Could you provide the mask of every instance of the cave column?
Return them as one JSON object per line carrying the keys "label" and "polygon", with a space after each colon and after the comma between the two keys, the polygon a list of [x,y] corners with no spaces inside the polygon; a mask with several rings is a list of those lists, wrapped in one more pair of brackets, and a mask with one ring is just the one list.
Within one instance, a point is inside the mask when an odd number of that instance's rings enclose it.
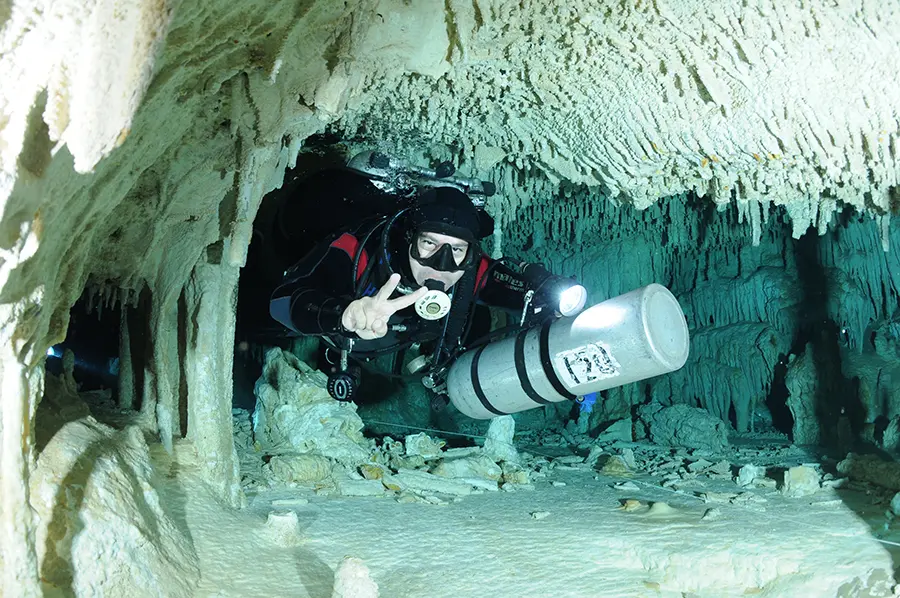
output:
{"label": "cave column", "polygon": [[187,348],[184,369],[188,390],[188,411],[187,438],[193,442],[205,474],[224,500],[233,506],[239,506],[241,498],[239,464],[233,441],[232,406],[233,384],[233,359],[239,267],[228,263],[216,264],[200,263],[195,268],[184,291],[187,307]]}
{"label": "cave column", "polygon": [[26,367],[19,361],[16,347],[20,345],[14,333],[15,309],[11,306],[0,306],[0,351],[0,464],[0,560],[3,566],[0,594],[27,598],[42,596],[38,573],[37,554],[35,548],[35,523],[29,501],[29,473],[34,463],[33,425],[35,410],[43,391],[43,367]]}
{"label": "cave column", "polygon": [[177,339],[177,300],[181,289],[170,288],[158,293],[153,293],[150,312],[150,342],[149,359],[145,370],[143,400],[141,410],[145,423],[158,431],[161,442],[166,451],[171,453],[173,448],[173,437],[180,432],[178,411],[177,378],[179,371]]}

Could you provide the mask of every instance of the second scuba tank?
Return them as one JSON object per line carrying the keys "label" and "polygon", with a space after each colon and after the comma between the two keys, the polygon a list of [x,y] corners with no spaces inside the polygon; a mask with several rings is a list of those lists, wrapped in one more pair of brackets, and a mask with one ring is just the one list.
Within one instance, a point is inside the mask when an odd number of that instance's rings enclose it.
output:
{"label": "second scuba tank", "polygon": [[664,286],[652,284],[592,306],[575,317],[552,320],[539,327],[523,330],[515,336],[470,350],[457,360],[449,371],[447,389],[450,400],[463,414],[476,419],[486,419],[566,400],[678,370],[686,362],[689,351],[689,333],[683,312],[676,298]]}

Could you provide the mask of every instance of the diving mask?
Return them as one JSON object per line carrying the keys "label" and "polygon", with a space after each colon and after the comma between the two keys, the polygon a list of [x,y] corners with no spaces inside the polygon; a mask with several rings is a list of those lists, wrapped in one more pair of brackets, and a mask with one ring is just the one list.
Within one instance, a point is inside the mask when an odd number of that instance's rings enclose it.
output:
{"label": "diving mask", "polygon": [[414,241],[410,247],[410,256],[422,265],[441,272],[456,272],[465,269],[471,261],[470,257],[473,252],[472,247],[468,247],[465,257],[461,263],[457,263],[453,254],[453,249],[450,244],[445,243],[440,245],[438,249],[431,255],[427,257],[422,257],[419,251],[418,242]]}

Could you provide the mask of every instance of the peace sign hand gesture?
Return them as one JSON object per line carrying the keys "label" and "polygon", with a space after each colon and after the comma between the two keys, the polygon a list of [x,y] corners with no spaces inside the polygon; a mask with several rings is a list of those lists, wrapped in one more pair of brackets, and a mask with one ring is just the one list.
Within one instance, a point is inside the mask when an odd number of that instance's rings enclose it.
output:
{"label": "peace sign hand gesture", "polygon": [[412,293],[395,299],[389,299],[396,289],[400,280],[400,274],[394,273],[376,295],[355,300],[348,305],[342,315],[341,322],[343,327],[348,331],[356,333],[361,339],[368,340],[384,337],[388,330],[387,324],[390,317],[396,312],[413,304],[428,292],[427,288],[423,287]]}

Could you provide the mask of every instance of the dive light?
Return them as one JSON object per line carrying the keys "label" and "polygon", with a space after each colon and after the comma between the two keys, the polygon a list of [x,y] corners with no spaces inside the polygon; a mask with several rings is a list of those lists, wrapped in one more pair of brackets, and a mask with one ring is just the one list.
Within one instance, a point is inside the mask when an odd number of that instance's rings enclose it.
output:
{"label": "dive light", "polygon": [[574,279],[555,275],[541,264],[529,263],[522,265],[522,274],[529,287],[534,290],[534,294],[546,300],[555,307],[560,314],[567,317],[576,315],[584,308],[587,298],[587,290]]}

